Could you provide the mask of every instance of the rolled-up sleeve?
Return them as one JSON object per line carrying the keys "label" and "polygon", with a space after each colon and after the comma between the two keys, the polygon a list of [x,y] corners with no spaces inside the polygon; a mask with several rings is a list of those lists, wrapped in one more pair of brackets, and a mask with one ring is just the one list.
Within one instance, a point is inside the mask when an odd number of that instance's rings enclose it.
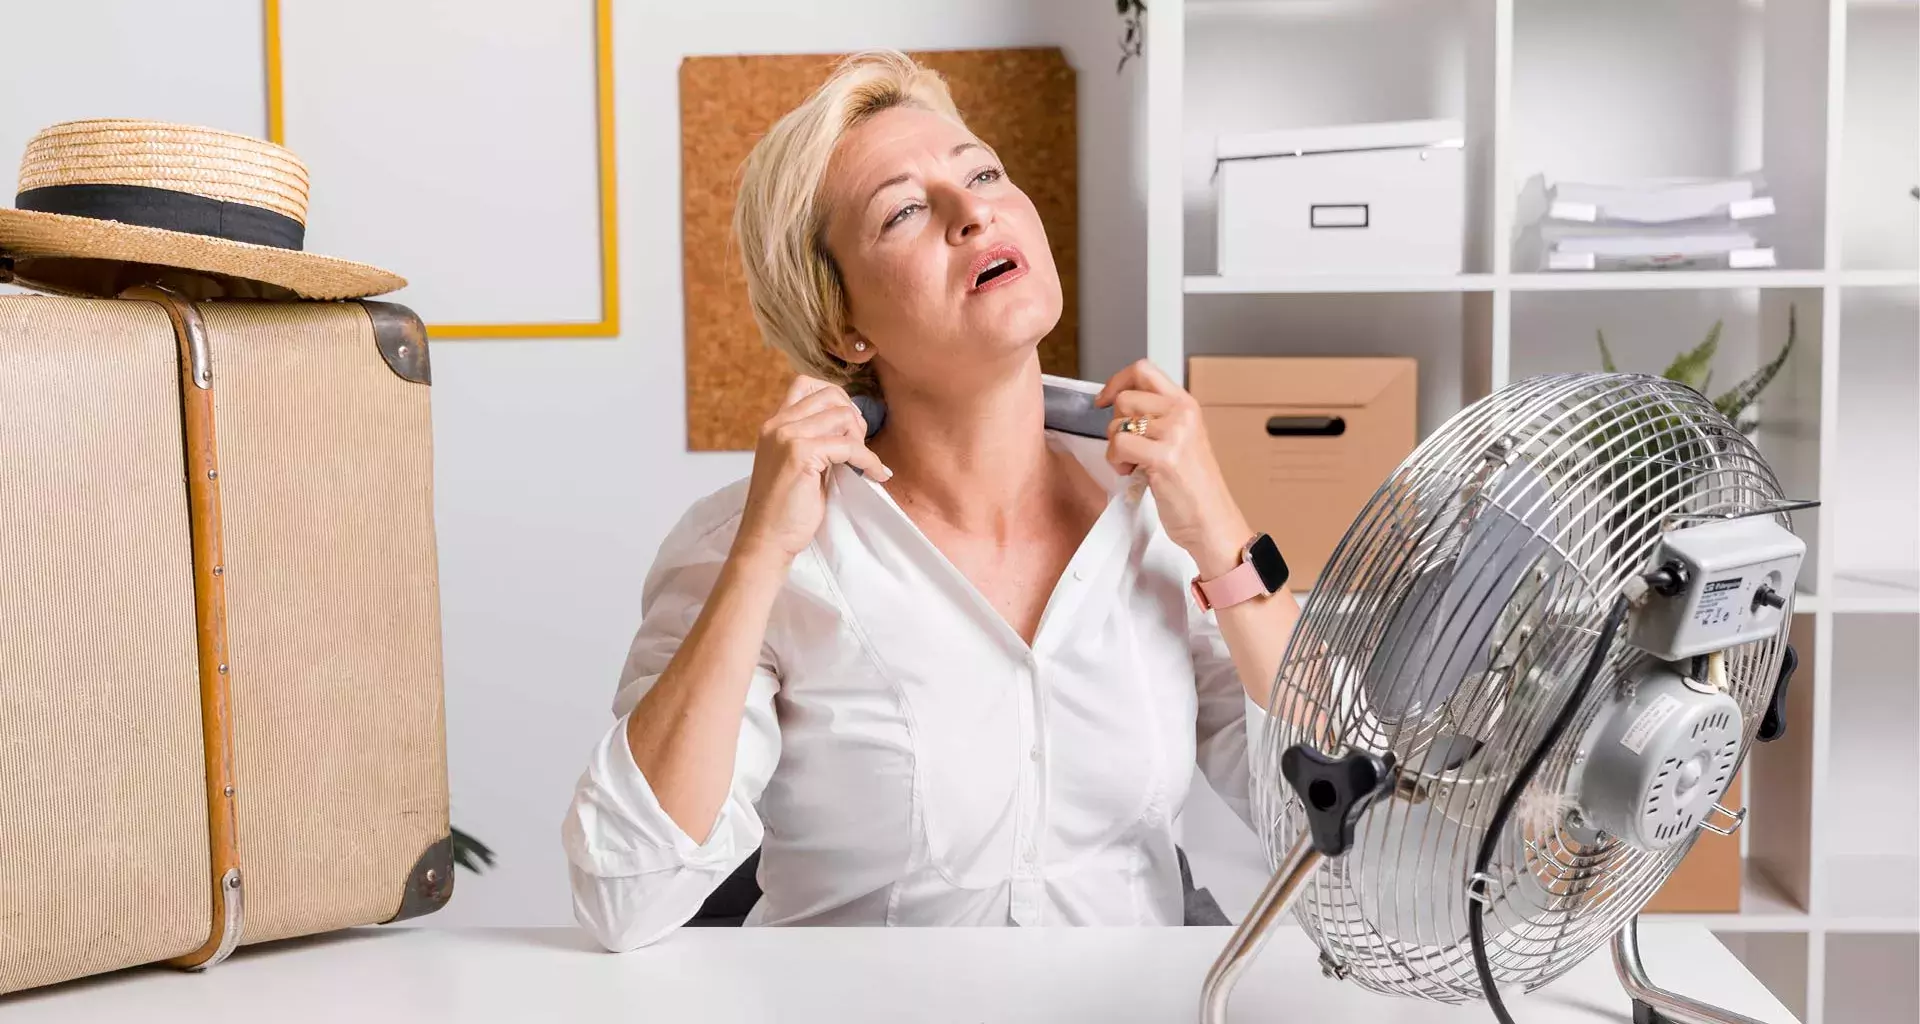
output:
{"label": "rolled-up sleeve", "polygon": [[562,829],[576,920],[609,950],[626,951],[658,940],[688,921],[709,895],[762,843],[763,827],[755,806],[779,758],[780,739],[774,708],[779,681],[770,645],[764,645],[749,686],[728,797],[705,841],[693,839],[664,811],[628,747],[626,722],[644,695],[655,684],[694,623],[719,574],[738,522],[736,496],[732,515],[714,524],[712,506],[724,492],[692,509],[663,544],[643,590],[642,621],[631,648],[613,705],[614,722],[594,747],[576,786]]}

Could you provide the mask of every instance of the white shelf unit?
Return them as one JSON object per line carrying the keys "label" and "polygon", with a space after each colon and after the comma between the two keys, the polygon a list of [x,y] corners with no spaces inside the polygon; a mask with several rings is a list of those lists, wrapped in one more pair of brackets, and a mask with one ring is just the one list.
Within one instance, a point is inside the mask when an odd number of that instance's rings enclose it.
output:
{"label": "white shelf unit", "polygon": [[[1532,372],[1598,368],[1594,331],[1602,328],[1622,365],[1654,372],[1718,318],[1726,324],[1714,380],[1731,384],[1778,349],[1790,306],[1798,317],[1796,352],[1763,401],[1759,443],[1790,492],[1824,502],[1795,521],[1811,547],[1793,630],[1803,661],[1791,693],[1789,737],[1751,754],[1742,910],[1735,914],[1675,915],[1711,926],[1808,1024],[1911,1024],[1911,995],[1876,1000],[1875,971],[1897,963],[1910,979],[1920,922],[1920,842],[1915,841],[1920,610],[1920,417],[1920,204],[1906,191],[1920,184],[1920,3],[1913,0],[1163,0],[1151,5],[1144,68],[1148,358],[1174,371],[1195,354],[1410,355],[1420,359],[1422,434],[1474,399]],[[1460,275],[1348,274],[1224,277],[1215,274],[1211,147],[1217,133],[1440,117],[1461,119],[1467,139],[1467,227]],[[1732,174],[1761,169],[1781,211],[1766,227],[1778,270],[1542,274],[1514,266],[1515,200],[1530,174],[1579,178]]]}

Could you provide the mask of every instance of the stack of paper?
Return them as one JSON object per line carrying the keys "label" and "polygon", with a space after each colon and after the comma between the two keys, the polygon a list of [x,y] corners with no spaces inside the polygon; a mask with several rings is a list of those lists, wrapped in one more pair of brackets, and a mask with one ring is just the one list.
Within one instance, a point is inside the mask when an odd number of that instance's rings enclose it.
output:
{"label": "stack of paper", "polygon": [[1560,182],[1550,186],[1537,174],[1523,190],[1516,221],[1520,234],[1517,264],[1524,270],[1582,270],[1692,268],[1752,269],[1775,266],[1774,252],[1755,235],[1756,224],[1775,213],[1773,196],[1765,195],[1758,176],[1722,179],[1665,179],[1617,183]]}

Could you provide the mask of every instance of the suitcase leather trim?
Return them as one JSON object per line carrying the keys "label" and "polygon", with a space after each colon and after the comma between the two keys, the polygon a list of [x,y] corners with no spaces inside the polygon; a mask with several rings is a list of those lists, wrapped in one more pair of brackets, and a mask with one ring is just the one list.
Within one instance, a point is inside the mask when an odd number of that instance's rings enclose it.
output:
{"label": "suitcase leather trim", "polygon": [[122,292],[120,298],[158,303],[164,309],[174,329],[180,355],[180,389],[190,521],[202,727],[204,740],[211,876],[208,883],[212,910],[210,933],[202,948],[168,962],[177,967],[205,969],[219,963],[239,944],[243,919],[242,887],[234,799],[233,742],[222,527],[210,349],[205,326],[197,309],[179,293],[145,284]]}
{"label": "suitcase leather trim", "polygon": [[433,913],[441,908],[451,899],[454,883],[454,865],[453,840],[450,834],[431,844],[423,853],[410,872],[399,909],[394,916],[382,923],[392,923]]}
{"label": "suitcase leather trim", "polygon": [[427,330],[421,318],[408,307],[395,303],[367,300],[357,300],[371,319],[376,344],[384,360],[397,376],[414,383],[431,384]]}

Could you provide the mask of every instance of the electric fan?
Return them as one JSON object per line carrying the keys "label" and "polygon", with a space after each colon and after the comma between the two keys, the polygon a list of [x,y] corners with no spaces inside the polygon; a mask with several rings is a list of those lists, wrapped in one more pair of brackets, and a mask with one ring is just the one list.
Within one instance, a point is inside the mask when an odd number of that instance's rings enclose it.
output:
{"label": "electric fan", "polygon": [[1235,979],[1289,907],[1320,950],[1324,972],[1379,992],[1451,1002],[1484,999],[1507,1022],[1498,984],[1531,990],[1557,978],[1609,940],[1639,1021],[1752,1024],[1748,1018],[1651,986],[1639,964],[1634,919],[1704,828],[1730,835],[1745,817],[1718,804],[1753,741],[1776,738],[1794,651],[1784,642],[1804,545],[1790,530],[1789,512],[1813,503],[1788,501],[1754,445],[1695,391],[1661,378],[1617,373],[1539,376],[1506,387],[1462,411],[1416,449],[1375,494],[1338,545],[1294,633],[1271,693],[1269,722],[1252,750],[1255,815],[1274,875],[1205,980],[1202,1019],[1220,1023]]}

